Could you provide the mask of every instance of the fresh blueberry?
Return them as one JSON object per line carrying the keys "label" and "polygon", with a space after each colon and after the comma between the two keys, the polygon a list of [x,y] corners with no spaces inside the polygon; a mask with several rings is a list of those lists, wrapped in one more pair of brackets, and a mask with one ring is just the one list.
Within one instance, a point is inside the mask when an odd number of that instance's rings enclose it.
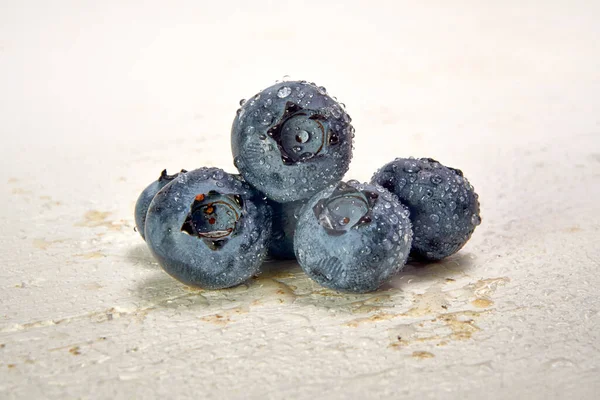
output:
{"label": "fresh blueberry", "polygon": [[360,293],[376,290],[393,274],[399,271],[406,262],[412,241],[412,232],[407,210],[400,204],[395,196],[380,186],[349,181],[348,183],[340,182],[337,186],[328,188],[317,194],[303,207],[297,226],[294,241],[294,246],[297,259],[302,268],[313,280],[326,287],[340,291]]}
{"label": "fresh blueberry", "polygon": [[[153,182],[142,191],[136,202],[134,216],[135,214],[135,222],[137,231],[139,232],[143,239],[145,239],[145,228],[146,214],[149,206],[156,193],[179,175],[179,173],[172,175],[168,175],[166,169],[161,172],[161,174],[157,181]],[[180,173],[184,173],[188,171],[182,169]]]}
{"label": "fresh blueberry", "polygon": [[341,180],[348,169],[352,155],[352,145],[354,129],[350,123],[351,119],[345,111],[344,106],[329,96],[324,88],[304,81],[290,81],[276,84],[264,90],[242,104],[233,122],[231,138],[234,162],[241,174],[247,181],[274,201],[281,202],[290,202],[309,198],[322,189]]}
{"label": "fresh blueberry", "polygon": [[430,260],[438,260],[455,253],[468,241],[474,230],[481,222],[478,196],[469,182],[460,170],[446,167],[435,160],[427,158],[417,159],[407,159],[397,158],[377,171],[371,181],[382,186],[398,196],[399,200],[409,208],[414,235],[411,253],[413,257]]}
{"label": "fresh blueberry", "polygon": [[273,211],[273,231],[269,249],[269,254],[272,258],[279,259],[295,259],[293,243],[294,235],[300,212],[303,206],[308,201],[304,200],[287,203],[280,203],[270,200],[268,202]]}
{"label": "fresh blueberry", "polygon": [[152,253],[166,272],[185,284],[204,288],[215,289],[230,287],[241,283],[256,274],[266,255],[272,225],[271,210],[263,196],[240,178],[216,168],[201,168],[180,175],[156,194],[147,212],[145,232],[147,242]]}

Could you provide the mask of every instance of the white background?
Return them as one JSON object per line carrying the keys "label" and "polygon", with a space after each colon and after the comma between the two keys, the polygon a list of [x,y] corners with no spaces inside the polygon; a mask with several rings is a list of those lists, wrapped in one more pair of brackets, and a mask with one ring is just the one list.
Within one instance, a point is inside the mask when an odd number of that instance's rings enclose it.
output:
{"label": "white background", "polygon": [[[424,2],[220,1],[0,1],[0,257],[0,398],[148,398],[166,396],[205,398],[588,398],[599,398],[600,377],[600,249],[600,2],[591,1],[428,1]],[[266,266],[264,275],[237,288],[220,291],[191,291],[169,277],[155,264],[133,225],[133,207],[138,193],[162,171],[215,165],[233,171],[228,133],[239,102],[285,76],[317,82],[345,103],[356,127],[355,154],[348,177],[367,181],[376,169],[397,156],[431,157],[463,171],[481,196],[483,223],[460,253],[441,263],[409,266],[380,292],[359,296],[342,295],[317,287],[292,263]]]}

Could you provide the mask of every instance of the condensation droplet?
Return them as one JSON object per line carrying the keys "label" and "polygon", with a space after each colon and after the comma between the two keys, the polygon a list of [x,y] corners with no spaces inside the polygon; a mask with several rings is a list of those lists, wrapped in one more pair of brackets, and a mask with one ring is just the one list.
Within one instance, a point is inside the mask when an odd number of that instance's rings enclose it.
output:
{"label": "condensation droplet", "polygon": [[266,126],[270,125],[273,121],[273,115],[270,113],[265,113],[262,118],[261,120],[261,124]]}
{"label": "condensation droplet", "polygon": [[277,95],[280,98],[284,98],[288,97],[291,93],[291,88],[287,86],[283,86],[285,87],[282,87],[278,90]]}
{"label": "condensation droplet", "polygon": [[221,170],[219,169],[215,171],[212,176],[214,178],[212,179],[221,180],[224,176],[224,172]]}
{"label": "condensation droplet", "polygon": [[431,182],[436,185],[440,184],[443,180],[440,176],[436,175],[435,175],[431,177]]}

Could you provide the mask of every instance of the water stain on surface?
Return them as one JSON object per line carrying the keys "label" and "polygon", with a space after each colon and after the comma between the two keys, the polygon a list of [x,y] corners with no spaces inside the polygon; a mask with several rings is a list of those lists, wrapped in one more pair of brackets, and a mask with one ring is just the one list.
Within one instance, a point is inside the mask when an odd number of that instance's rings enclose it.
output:
{"label": "water stain on surface", "polygon": [[18,195],[29,195],[33,193],[32,191],[26,189],[20,188],[13,188],[12,191],[13,194]]}
{"label": "water stain on surface", "polygon": [[478,280],[469,275],[474,258],[470,253],[429,265],[410,265],[383,290],[367,294],[354,294],[340,293],[321,287],[310,279],[294,261],[266,263],[261,274],[236,287],[219,290],[205,290],[186,287],[162,272],[136,285],[135,292],[149,308],[182,308],[192,310],[202,310],[209,315],[199,317],[200,321],[220,326],[225,326],[235,321],[237,314],[252,313],[254,308],[290,306],[302,308],[311,307],[331,312],[348,329],[359,329],[374,324],[381,324],[391,339],[388,347],[400,349],[417,344],[426,343],[435,346],[444,346],[451,342],[471,339],[475,333],[481,330],[478,321],[482,316],[494,312],[492,298],[498,287],[510,281],[507,277],[493,277]]}
{"label": "water stain on surface", "polygon": [[493,305],[494,304],[493,301],[485,298],[477,298],[471,302],[472,305],[478,308],[487,308]]}
{"label": "water stain on surface", "polygon": [[48,327],[61,324],[71,324],[69,323],[85,320],[89,320],[96,323],[101,323],[111,321],[116,318],[131,318],[140,322],[144,320],[146,316],[154,307],[124,309],[115,306],[105,310],[93,311],[78,315],[57,319],[51,319],[34,321],[26,323],[18,323],[0,327],[0,333],[9,333],[21,331]]}
{"label": "water stain on surface", "polygon": [[48,248],[54,244],[64,242],[61,240],[49,240],[51,241],[41,238],[37,238],[32,240],[32,245],[36,248],[42,250],[48,250]]}
{"label": "water stain on surface", "polygon": [[86,212],[83,216],[82,220],[76,223],[75,226],[84,227],[96,228],[97,227],[105,227],[111,230],[119,231],[126,227],[130,225],[124,220],[118,220],[112,221],[108,220],[108,219],[112,213],[107,211],[90,210]]}
{"label": "water stain on surface", "polygon": [[79,257],[87,260],[103,258],[107,257],[107,255],[97,251],[93,252],[85,253],[78,254],[75,254],[76,257]]}
{"label": "water stain on surface", "polygon": [[231,309],[225,310],[219,313],[206,316],[198,318],[199,320],[220,326],[224,326],[232,322],[232,318],[237,315],[245,314],[249,311],[247,307],[236,307]]}
{"label": "water stain on surface", "polygon": [[389,323],[393,320],[398,320],[399,324],[387,330],[393,339],[389,346],[397,349],[417,343],[429,342],[439,345],[444,345],[451,341],[471,339],[472,335],[482,329],[475,323],[479,317],[493,311],[490,307],[494,304],[490,297],[499,287],[510,280],[505,277],[501,277],[482,279],[473,282],[467,277],[453,279],[441,278],[436,281],[428,281],[428,286],[423,289],[417,284],[413,282],[420,292],[409,292],[410,286],[403,293],[403,298],[395,297],[396,305],[393,309],[387,308],[366,317],[351,320],[344,325],[356,328],[364,324],[384,322]]}
{"label": "water stain on surface", "polygon": [[436,356],[432,353],[427,351],[414,351],[411,356],[414,358],[421,359],[426,359],[433,358]]}

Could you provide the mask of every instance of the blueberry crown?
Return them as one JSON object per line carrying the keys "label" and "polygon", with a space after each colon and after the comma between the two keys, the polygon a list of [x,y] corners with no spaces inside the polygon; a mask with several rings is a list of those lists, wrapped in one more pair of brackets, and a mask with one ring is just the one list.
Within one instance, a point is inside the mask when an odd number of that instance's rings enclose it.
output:
{"label": "blueberry crown", "polygon": [[360,190],[344,182],[340,182],[333,191],[330,196],[319,200],[313,208],[314,214],[327,233],[333,236],[338,236],[344,234],[353,228],[370,223],[372,220],[372,209],[378,197],[378,194],[367,190]]}
{"label": "blueberry crown", "polygon": [[236,227],[242,217],[243,211],[243,201],[240,195],[221,194],[216,191],[210,191],[206,194],[198,194],[196,195],[184,222],[181,227],[181,231],[191,236],[197,237],[203,240],[212,250],[217,250],[223,247],[227,240],[236,235]]}

